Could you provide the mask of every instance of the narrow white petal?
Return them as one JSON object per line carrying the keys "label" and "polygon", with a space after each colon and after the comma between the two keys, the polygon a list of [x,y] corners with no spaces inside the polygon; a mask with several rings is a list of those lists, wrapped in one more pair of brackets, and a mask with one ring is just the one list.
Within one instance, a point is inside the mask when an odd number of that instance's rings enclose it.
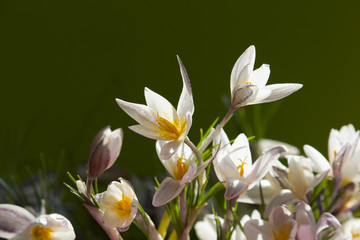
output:
{"label": "narrow white petal", "polygon": [[163,145],[163,147],[161,149],[160,155],[160,159],[168,159],[174,155],[176,153],[183,142],[184,141],[178,140],[176,141],[171,141]]}
{"label": "narrow white petal", "polygon": [[35,218],[30,212],[23,208],[15,205],[9,204],[0,204],[0,237],[3,238],[7,238],[7,239],[12,237],[19,233],[27,227]]}
{"label": "narrow white petal", "polygon": [[[258,181],[255,186],[247,191],[239,197],[237,201],[240,202],[254,204],[261,204],[262,200],[261,201],[260,188]],[[268,180],[265,179],[260,181],[261,183],[262,195],[264,203],[267,204],[279,193],[278,189],[274,188],[270,183]]]}
{"label": "narrow white petal", "polygon": [[153,200],[152,202],[153,206],[158,207],[163,205],[167,203],[172,200],[180,194],[183,189],[184,189],[185,185],[181,185],[179,181],[174,180],[173,178],[168,177],[163,181],[162,181],[160,185],[157,189],[154,195]]}
{"label": "narrow white petal", "polygon": [[217,235],[215,219],[213,214],[206,214],[203,221],[197,221],[194,227],[196,234],[199,240],[217,240]]}
{"label": "narrow white petal", "polygon": [[130,129],[135,132],[146,137],[157,140],[167,140],[166,138],[161,135],[161,129],[155,127],[153,128],[149,128],[145,126],[141,125],[136,125],[132,126],[129,126],[129,130]]}
{"label": "narrow white petal", "polygon": [[272,162],[278,158],[279,157],[281,153],[286,152],[286,148],[282,146],[278,146],[271,149],[262,154],[255,162],[253,165],[251,172],[246,178],[247,179],[246,181],[252,185],[252,186],[248,187],[250,188],[259,180],[265,176],[269,170],[272,165]]}
{"label": "narrow white petal", "polygon": [[188,76],[187,72],[179,56],[177,56],[178,61],[179,63],[181,75],[182,75],[183,85],[182,93],[181,93],[177,108],[177,111],[180,116],[185,116],[186,112],[190,112],[192,116],[194,112],[194,106],[193,99],[192,90],[189,77]]}
{"label": "narrow white petal", "polygon": [[302,88],[303,85],[301,84],[295,84],[286,83],[282,84],[274,84],[266,86],[264,87],[271,90],[271,95],[261,101],[263,103],[275,101],[283,98],[288,96],[301,88]]}
{"label": "narrow white petal", "polygon": [[260,239],[265,240],[272,240],[274,239],[273,234],[273,229],[272,224],[269,223],[260,219],[253,219],[248,221],[247,221],[244,227],[245,234],[247,239],[252,240],[252,239],[256,240]]}
{"label": "narrow white petal", "polygon": [[147,88],[145,88],[145,96],[146,102],[148,106],[151,109],[155,110],[155,113],[152,114],[158,114],[160,118],[161,117],[167,120],[172,123],[174,122],[174,119],[178,119],[178,116],[176,111],[172,104],[166,99],[160,95],[154,92]]}
{"label": "narrow white petal", "polygon": [[331,169],[331,166],[327,159],[317,150],[311,146],[309,145],[304,145],[304,151],[306,154],[312,161],[311,160],[312,165],[311,165],[313,170],[316,172],[321,172],[326,171]]}
{"label": "narrow white petal", "polygon": [[226,177],[230,177],[236,179],[240,179],[241,177],[237,168],[237,167],[233,161],[230,157],[231,156],[227,155],[222,160],[220,165],[219,166],[220,172],[221,170],[221,175]]}
{"label": "narrow white petal", "polygon": [[241,72],[246,65],[250,64],[252,70],[254,65],[255,59],[255,47],[252,45],[246,49],[243,53],[237,60],[234,65],[231,74],[231,83],[230,81],[231,93],[238,84],[238,79]]}
{"label": "narrow white petal", "polygon": [[265,211],[265,217],[267,218],[276,206],[280,206],[283,204],[289,204],[294,202],[299,201],[298,199],[290,190],[284,189],[278,195],[273,198],[267,207]]}
{"label": "narrow white petal", "polygon": [[230,177],[226,178],[226,187],[225,196],[224,194],[225,199],[232,199],[239,196],[240,195],[247,190],[248,186],[248,183],[240,180],[239,179],[229,178]]}
{"label": "narrow white petal", "polygon": [[268,80],[270,73],[270,66],[267,64],[263,64],[262,66],[251,73],[248,80],[251,84],[256,85],[260,87],[264,87],[266,84]]}
{"label": "narrow white petal", "polygon": [[158,126],[158,125],[151,111],[148,106],[141,104],[131,103],[120,99],[116,99],[116,101],[121,108],[131,117],[136,121],[142,125],[146,126],[146,127],[150,128],[154,126]]}
{"label": "narrow white petal", "polygon": [[232,92],[231,107],[235,110],[242,106],[245,106],[252,103],[256,98],[257,93],[259,88],[257,86],[253,85],[243,85],[237,88]]}

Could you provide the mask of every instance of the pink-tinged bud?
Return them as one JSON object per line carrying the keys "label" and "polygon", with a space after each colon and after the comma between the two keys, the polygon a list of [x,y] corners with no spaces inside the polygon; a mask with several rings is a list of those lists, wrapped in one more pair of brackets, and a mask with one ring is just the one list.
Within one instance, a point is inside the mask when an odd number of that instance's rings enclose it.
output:
{"label": "pink-tinged bud", "polygon": [[123,137],[123,132],[120,128],[113,131],[107,126],[99,131],[93,140],[90,148],[89,157],[87,165],[87,175],[90,180],[94,179],[98,177],[106,170],[112,166],[119,155],[121,149]]}

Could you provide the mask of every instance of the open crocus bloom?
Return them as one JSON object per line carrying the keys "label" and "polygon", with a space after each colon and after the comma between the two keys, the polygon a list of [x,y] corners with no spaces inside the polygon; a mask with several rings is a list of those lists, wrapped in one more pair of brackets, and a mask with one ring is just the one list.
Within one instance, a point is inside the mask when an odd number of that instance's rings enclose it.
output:
{"label": "open crocus bloom", "polygon": [[248,189],[251,189],[260,179],[264,177],[270,168],[274,160],[278,159],[279,155],[287,150],[284,147],[280,146],[272,148],[263,154],[252,165],[252,161],[248,139],[244,134],[240,134],[231,146],[225,131],[221,130],[219,134],[214,139],[214,145],[222,145],[217,156],[214,161],[214,166],[216,174],[219,180],[224,183],[226,188],[225,197],[227,199],[231,199],[240,195]]}
{"label": "open crocus bloom", "polygon": [[30,212],[23,208],[15,205],[9,204],[0,204],[0,237],[8,239],[21,240],[25,239],[44,240],[57,240],[66,239],[70,240],[75,239],[75,233],[73,228],[70,222],[63,216],[59,214],[40,215],[39,217],[35,218]]}
{"label": "open crocus bloom", "polygon": [[255,46],[250,46],[237,60],[231,72],[231,80],[230,84],[231,90],[232,105],[235,109],[242,106],[253,104],[270,102],[278,100],[287,96],[298,90],[302,87],[302,84],[275,84],[266,86],[270,73],[270,66],[264,63],[260,68],[253,70],[255,61]]}
{"label": "open crocus bloom", "polygon": [[273,209],[269,218],[269,222],[259,219],[252,219],[246,222],[244,226],[245,236],[246,234],[247,239],[252,239],[275,240],[284,240],[295,239],[296,234],[297,230],[297,224],[293,217],[291,212],[287,206],[283,205],[284,206],[279,206]]}
{"label": "open crocus bloom", "polygon": [[194,109],[193,98],[191,88],[190,81],[184,66],[179,57],[178,57],[183,83],[183,88],[176,110],[171,103],[163,97],[147,88],[145,88],[145,97],[147,105],[131,103],[120,99],[116,99],[119,106],[130,116],[140,124],[140,125],[131,126],[130,129],[146,137],[158,140],[164,140],[169,142],[162,148],[161,157],[163,159],[169,159],[176,151],[184,140],[191,126]]}
{"label": "open crocus bloom", "polygon": [[343,223],[341,230],[342,230],[342,238],[340,239],[349,240],[360,240],[360,219],[358,218],[352,218]]}
{"label": "open crocus bloom", "polygon": [[[196,222],[195,226],[194,227],[198,239],[203,240],[217,240],[218,238],[217,233],[217,229],[215,215],[213,214],[206,214],[203,220],[201,221]],[[246,240],[245,236],[244,235],[240,229],[239,226],[236,226],[234,231],[229,239],[232,240]],[[220,217],[216,217],[219,219],[221,225],[225,221]]]}
{"label": "open crocus bloom", "polygon": [[118,179],[121,181],[114,181],[110,183],[106,191],[101,194],[101,200],[99,198],[100,208],[103,212],[103,221],[105,226],[112,228],[117,228],[121,231],[127,230],[130,225],[134,219],[137,213],[138,201],[133,189],[129,182],[123,179]]}
{"label": "open crocus bloom", "polygon": [[306,158],[302,156],[293,156],[287,155],[288,165],[288,169],[284,168],[274,167],[273,168],[276,178],[284,189],[276,196],[272,199],[266,210],[266,217],[274,207],[279,205],[301,200],[306,202],[310,201],[311,194],[313,190],[327,175],[328,171],[323,172],[316,175],[314,175],[311,166],[310,159]]}
{"label": "open crocus bloom", "polygon": [[163,180],[160,185],[157,189],[154,195],[152,204],[156,207],[162,206],[170,201],[179,195],[183,190],[187,184],[201,174],[212,161],[217,152],[215,151],[213,158],[206,162],[198,166],[197,165],[194,158],[191,149],[187,145],[183,144],[178,148],[176,153],[172,155],[169,159],[163,159],[161,156],[162,148],[166,147],[166,143],[163,141],[156,141],[156,150],[161,161],[165,167],[172,177],[168,177]]}
{"label": "open crocus bloom", "polygon": [[360,182],[360,166],[359,162],[360,156],[360,132],[355,130],[354,125],[348,124],[350,125],[343,126],[340,131],[333,129],[331,130],[328,142],[328,156],[329,162],[321,153],[311,146],[307,145],[304,146],[304,150],[307,156],[313,160],[313,166],[315,171],[320,172],[330,170],[329,175],[330,177],[334,177],[335,181],[341,181],[341,186],[342,186],[350,182]]}
{"label": "open crocus bloom", "polygon": [[316,223],[311,207],[307,204],[302,201],[297,204],[295,208],[295,218],[297,223],[298,229],[296,240],[318,240],[322,239],[330,234],[334,234],[334,232],[330,232],[328,228],[332,226],[337,228],[341,226],[341,225],[337,218],[329,213],[323,213],[320,217],[317,223]]}

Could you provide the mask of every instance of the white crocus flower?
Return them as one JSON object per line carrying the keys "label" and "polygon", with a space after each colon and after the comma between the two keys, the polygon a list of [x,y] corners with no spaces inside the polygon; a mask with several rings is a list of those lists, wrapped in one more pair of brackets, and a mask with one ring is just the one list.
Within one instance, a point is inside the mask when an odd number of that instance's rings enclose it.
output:
{"label": "white crocus flower", "polygon": [[231,199],[240,195],[248,189],[254,187],[257,182],[266,175],[272,164],[280,155],[282,153],[287,149],[281,146],[275,147],[267,151],[258,158],[253,164],[247,137],[243,134],[240,134],[231,146],[225,131],[221,130],[214,140],[214,145],[220,145],[221,147],[214,161],[214,166],[216,174],[219,180],[224,183],[226,188],[225,197],[227,199]]}
{"label": "white crocus flower", "polygon": [[123,179],[118,179],[121,181],[114,181],[109,184],[107,190],[101,194],[101,199],[99,199],[100,206],[100,210],[103,211],[103,221],[105,226],[112,228],[117,228],[122,231],[126,230],[130,225],[136,216],[138,204],[138,200],[130,183]]}
{"label": "white crocus flower", "polygon": [[308,203],[310,200],[311,194],[313,190],[326,176],[328,172],[327,171],[314,175],[310,162],[311,160],[302,156],[295,156],[287,155],[288,165],[288,169],[284,167],[281,168],[274,166],[273,169],[276,178],[284,190],[274,197],[268,206],[266,210],[266,217],[270,213],[272,209],[276,206],[283,204],[301,200]]}
{"label": "white crocus flower", "polygon": [[120,99],[116,99],[119,106],[131,117],[139,123],[139,125],[131,126],[130,129],[146,137],[157,140],[164,140],[169,142],[162,148],[161,157],[163,159],[169,159],[177,150],[185,139],[192,124],[192,116],[194,112],[194,105],[190,81],[184,66],[179,57],[178,57],[183,83],[183,88],[176,110],[171,103],[163,97],[147,88],[145,88],[145,97],[147,105],[132,103]]}
{"label": "white crocus flower", "polygon": [[[163,180],[159,186],[156,191],[152,202],[155,207],[161,206],[167,203],[179,195],[186,185],[204,171],[207,166],[211,163],[213,159],[210,160],[198,166],[197,166],[192,150],[187,145],[183,144],[179,147],[177,151],[168,159],[163,159],[161,156],[162,149],[167,145],[164,141],[156,141],[156,150],[159,157],[162,163],[172,177],[168,177]],[[214,155],[216,157],[216,151]]]}
{"label": "white crocus flower", "polygon": [[260,68],[253,70],[255,61],[255,46],[250,46],[237,60],[232,70],[230,86],[231,90],[232,106],[236,109],[241,106],[253,104],[270,102],[278,100],[287,96],[298,90],[302,87],[302,84],[292,84],[288,83],[284,84],[275,84],[266,86],[270,73],[270,66],[264,63]]}
{"label": "white crocus flower", "polygon": [[349,125],[344,126],[339,130],[332,129],[329,136],[328,145],[328,161],[321,153],[311,146],[307,145],[304,146],[304,150],[307,156],[313,160],[313,166],[315,171],[320,172],[330,170],[329,177],[335,178],[335,181],[340,181],[341,186],[353,181],[355,183],[360,181],[360,166],[359,162],[360,156],[360,132],[355,130],[353,125],[349,124]]}
{"label": "white crocus flower", "polygon": [[70,240],[75,239],[75,233],[73,228],[71,224],[68,219],[61,215],[56,213],[47,215],[41,215],[35,218],[30,212],[23,208],[15,205],[9,204],[0,204],[0,237],[2,238],[16,240],[32,239],[33,240],[60,240],[65,239]]}
{"label": "white crocus flower", "polygon": [[352,218],[343,223],[343,224],[341,228],[342,232],[342,239],[347,240],[360,240],[360,218]]}
{"label": "white crocus flower", "polygon": [[244,226],[245,236],[246,234],[247,239],[278,240],[286,240],[295,239],[297,231],[297,224],[293,217],[291,212],[287,206],[283,205],[284,206],[278,206],[274,208],[269,217],[269,221],[265,221],[260,219],[252,219],[246,222]]}
{"label": "white crocus flower", "polygon": [[332,226],[333,227],[339,228],[341,225],[337,218],[329,213],[323,213],[320,217],[316,223],[315,218],[312,210],[310,206],[302,201],[297,204],[295,208],[295,217],[297,224],[298,228],[296,240],[319,240],[324,239],[325,236],[333,235],[336,232],[330,232],[328,228]]}
{"label": "white crocus flower", "polygon": [[[215,215],[213,214],[206,214],[203,219],[204,220],[198,221],[197,221],[194,227],[198,239],[203,240],[216,240],[218,239],[217,232],[217,228],[216,224]],[[230,238],[228,239],[233,240],[246,240],[245,236],[244,235],[240,229],[238,225],[237,225]],[[221,226],[224,222],[224,221],[221,217],[217,217],[219,219]]]}

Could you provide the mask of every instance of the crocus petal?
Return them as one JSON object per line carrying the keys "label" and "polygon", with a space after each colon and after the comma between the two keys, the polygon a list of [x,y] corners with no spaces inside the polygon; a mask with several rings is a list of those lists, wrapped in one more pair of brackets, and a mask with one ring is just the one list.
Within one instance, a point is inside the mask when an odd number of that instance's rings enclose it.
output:
{"label": "crocus petal", "polygon": [[298,230],[296,236],[296,240],[315,240],[315,234],[313,228],[309,225],[302,225],[298,227]]}
{"label": "crocus petal", "polygon": [[266,84],[270,75],[270,66],[267,64],[263,64],[261,67],[253,71],[250,75],[248,81],[252,84],[260,87],[264,87]]}
{"label": "crocus petal", "polygon": [[242,162],[244,163],[243,166],[245,174],[244,177],[248,173],[248,169],[251,167],[252,163],[252,158],[250,150],[249,143],[248,139],[245,134],[241,134],[236,137],[236,138],[229,150],[229,154],[231,159],[238,159]]}
{"label": "crocus petal", "polygon": [[128,102],[120,99],[116,99],[116,101],[121,108],[131,117],[136,121],[142,125],[151,129],[158,126],[158,125],[149,107],[145,105]]}
{"label": "crocus petal", "polygon": [[162,181],[160,185],[157,189],[154,195],[153,200],[152,202],[153,206],[158,207],[163,205],[169,202],[179,195],[186,185],[182,184],[180,184],[180,181],[177,181],[170,177],[167,177]]}
{"label": "crocus petal", "polygon": [[267,151],[259,157],[254,164],[250,174],[246,177],[246,181],[255,185],[255,183],[259,180],[264,177],[270,168],[273,161],[277,159],[280,155],[282,153],[287,151],[287,149],[286,148],[282,146],[278,146],[271,149]]}
{"label": "crocus petal", "polygon": [[194,226],[195,231],[198,238],[198,239],[203,240],[216,240],[218,239],[217,236],[216,226],[215,217],[213,214],[206,214],[203,220],[201,221],[197,221],[195,225]]}
{"label": "crocus petal", "polygon": [[0,204],[0,236],[1,238],[5,238],[7,239],[12,237],[24,230],[35,218],[30,212],[23,208],[15,205],[9,204]]}
{"label": "crocus petal", "polygon": [[250,240],[251,239],[273,240],[273,234],[272,225],[269,223],[260,219],[253,219],[248,221],[247,221],[244,226],[244,230],[245,232],[246,238]]}
{"label": "crocus petal", "polygon": [[316,231],[316,236],[318,236],[322,230],[323,230],[331,226],[338,227],[342,226],[341,225],[338,219],[334,216],[329,213],[323,213],[318,221]]}
{"label": "crocus petal", "polygon": [[267,204],[272,200],[270,199],[274,198],[279,191],[271,185],[269,181],[265,179],[260,181],[261,183],[262,197],[263,199],[261,199],[260,191],[260,187],[258,183],[251,189],[242,194],[237,200],[239,202],[253,204],[261,204],[263,200],[265,204]]}
{"label": "crocus petal", "polygon": [[259,152],[261,155],[261,153],[270,149],[273,147],[280,146],[284,146],[286,147],[288,151],[285,154],[296,155],[300,154],[300,150],[296,147],[287,143],[282,142],[280,141],[269,139],[264,139],[264,138],[257,141],[257,147],[259,148]]}
{"label": "crocus petal", "polygon": [[196,163],[191,163],[189,167],[187,172],[186,173],[183,177],[180,183],[182,185],[186,184],[192,180],[196,174],[197,172],[197,167]]}
{"label": "crocus petal", "polygon": [[[236,165],[234,163],[232,159],[227,155],[222,160],[219,165],[220,175],[221,173],[221,178],[232,177],[230,178],[239,179],[240,177],[239,172]],[[221,180],[220,177],[219,180]]]}
{"label": "crocus petal", "polygon": [[253,85],[245,85],[234,89],[232,96],[231,103],[231,107],[235,110],[242,106],[244,106],[252,102],[256,97],[257,91],[258,91],[258,87]]}
{"label": "crocus petal", "polygon": [[145,126],[141,125],[135,125],[133,126],[129,126],[129,130],[130,129],[135,132],[146,137],[156,140],[166,140],[168,139],[161,135],[161,131],[159,129],[149,128]]}
{"label": "crocus petal", "polygon": [[302,201],[301,201],[296,205],[295,210],[296,220],[299,225],[309,225],[313,227],[315,227],[316,224],[314,216],[311,208],[309,205]]}
{"label": "crocus petal", "polygon": [[243,53],[237,60],[234,65],[231,74],[231,83],[230,81],[231,92],[237,85],[239,76],[241,72],[246,65],[250,65],[250,66],[252,70],[255,62],[255,47],[252,45],[246,49]]}
{"label": "crocus petal", "polygon": [[190,112],[192,116],[194,112],[194,106],[193,99],[192,90],[189,77],[188,76],[187,72],[179,56],[177,56],[183,81],[183,87],[181,95],[178,103],[177,110],[177,111],[180,116],[185,116],[186,112]]}
{"label": "crocus petal", "polygon": [[226,178],[226,189],[224,197],[229,200],[230,199],[234,199],[232,198],[237,197],[242,193],[247,190],[249,184],[246,182],[242,181],[238,179],[228,178]]}
{"label": "crocus petal", "polygon": [[168,159],[176,153],[183,142],[182,140],[178,140],[176,141],[171,141],[163,145],[160,152],[159,157],[160,155],[160,159]]}
{"label": "crocus petal", "polygon": [[247,105],[252,105],[261,103],[265,102],[263,100],[269,97],[271,94],[272,93],[271,90],[266,88],[267,87],[261,87],[263,88],[258,88],[258,90],[257,91],[254,99],[247,103]]}
{"label": "crocus petal", "polygon": [[149,108],[156,111],[155,112],[155,113],[153,111],[153,114],[158,114],[159,115],[154,117],[160,117],[164,118],[173,124],[174,120],[174,119],[178,119],[178,115],[175,109],[171,103],[166,99],[160,95],[154,92],[147,88],[145,88],[145,96],[146,102]]}
{"label": "crocus petal", "polygon": [[303,146],[304,151],[309,158],[311,158],[312,168],[315,172],[321,172],[326,171],[331,169],[331,166],[325,157],[317,150],[311,146],[309,145],[304,145],[304,148]]}
{"label": "crocus petal", "polygon": [[303,85],[301,84],[283,83],[285,84],[274,84],[266,86],[264,87],[271,90],[271,95],[261,101],[263,103],[275,101],[283,98],[288,96],[301,88],[302,88]]}
{"label": "crocus petal", "polygon": [[272,211],[276,206],[280,206],[284,204],[289,204],[299,200],[298,199],[290,190],[284,189],[286,190],[282,190],[278,195],[273,198],[267,207],[265,211],[265,216],[266,218],[269,217],[269,216]]}

